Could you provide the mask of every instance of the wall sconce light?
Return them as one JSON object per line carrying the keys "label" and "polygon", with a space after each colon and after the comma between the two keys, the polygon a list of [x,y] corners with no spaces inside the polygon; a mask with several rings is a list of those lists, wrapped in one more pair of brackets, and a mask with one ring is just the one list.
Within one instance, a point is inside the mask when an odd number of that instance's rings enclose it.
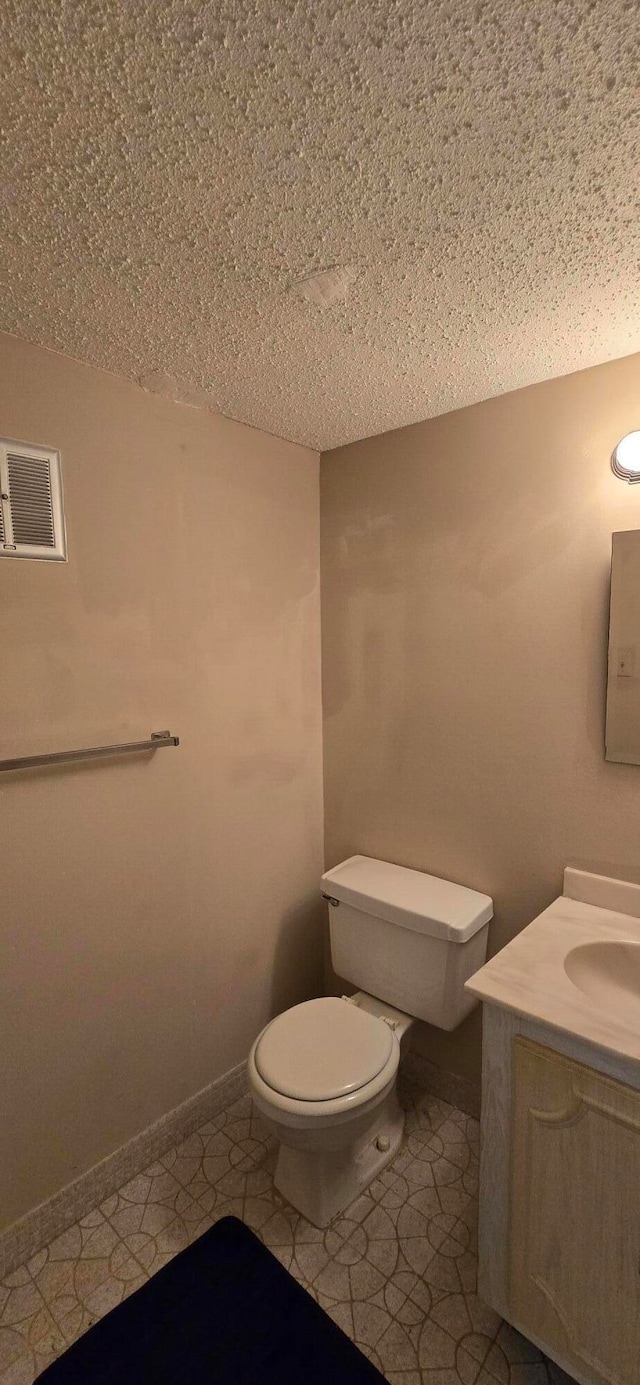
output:
{"label": "wall sconce light", "polygon": [[640,482],[640,431],[632,431],[624,436],[615,447],[611,457],[612,470],[617,477],[631,483]]}

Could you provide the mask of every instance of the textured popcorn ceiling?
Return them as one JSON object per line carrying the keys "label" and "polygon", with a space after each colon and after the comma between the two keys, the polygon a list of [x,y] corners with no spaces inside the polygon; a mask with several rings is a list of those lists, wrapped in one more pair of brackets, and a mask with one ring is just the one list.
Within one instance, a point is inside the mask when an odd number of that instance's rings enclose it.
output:
{"label": "textured popcorn ceiling", "polygon": [[[640,27],[636,5],[620,0],[291,0],[235,0],[211,5],[182,0],[14,0],[3,7],[0,34],[3,147],[0,206],[8,273],[0,307],[0,327],[142,382],[148,388],[215,409],[284,436],[325,448],[640,349],[637,80]],[[299,287],[306,274],[346,266],[346,296],[327,307],[308,300]]]}

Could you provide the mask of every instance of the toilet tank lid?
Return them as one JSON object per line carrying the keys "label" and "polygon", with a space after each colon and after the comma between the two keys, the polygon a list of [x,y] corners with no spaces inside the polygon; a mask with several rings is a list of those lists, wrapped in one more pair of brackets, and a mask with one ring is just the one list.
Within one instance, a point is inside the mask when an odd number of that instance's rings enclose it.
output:
{"label": "toilet tank lid", "polygon": [[356,854],[322,875],[323,893],[387,921],[437,938],[463,943],[473,935],[493,917],[493,902],[490,897],[467,887],[412,869]]}

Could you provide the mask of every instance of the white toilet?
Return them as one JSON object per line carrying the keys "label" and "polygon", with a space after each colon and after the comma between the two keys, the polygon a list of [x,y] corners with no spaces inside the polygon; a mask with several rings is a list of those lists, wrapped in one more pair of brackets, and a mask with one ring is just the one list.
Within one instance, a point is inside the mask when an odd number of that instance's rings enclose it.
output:
{"label": "white toilet", "polygon": [[249,1083],[254,1103],[281,1144],[274,1185],[315,1226],[324,1227],[366,1187],[395,1154],[402,1138],[404,1118],[395,1092],[400,1055],[416,1017],[448,1031],[458,1026],[477,1001],[463,989],[466,980],[485,962],[488,926],[494,910],[490,897],[426,874],[363,856],[354,856],[323,875],[323,893],[329,904],[331,952],[334,969],[342,977],[364,989],[349,998],[328,997],[301,1003],[272,1020],[255,1040],[249,1058]]}

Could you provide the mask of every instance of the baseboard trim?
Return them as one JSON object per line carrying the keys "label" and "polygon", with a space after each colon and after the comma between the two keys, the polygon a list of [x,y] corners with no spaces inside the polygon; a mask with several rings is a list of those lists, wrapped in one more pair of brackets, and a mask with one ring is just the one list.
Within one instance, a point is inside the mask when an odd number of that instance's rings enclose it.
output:
{"label": "baseboard trim", "polygon": [[403,1061],[403,1071],[409,1079],[429,1092],[474,1117],[479,1119],[480,1111],[480,1088],[468,1080],[441,1068],[418,1053],[410,1051]]}
{"label": "baseboard trim", "polygon": [[169,1112],[118,1149],[0,1233],[0,1280],[4,1279],[73,1224],[151,1164],[174,1145],[179,1143],[247,1091],[247,1064],[243,1062]]}

